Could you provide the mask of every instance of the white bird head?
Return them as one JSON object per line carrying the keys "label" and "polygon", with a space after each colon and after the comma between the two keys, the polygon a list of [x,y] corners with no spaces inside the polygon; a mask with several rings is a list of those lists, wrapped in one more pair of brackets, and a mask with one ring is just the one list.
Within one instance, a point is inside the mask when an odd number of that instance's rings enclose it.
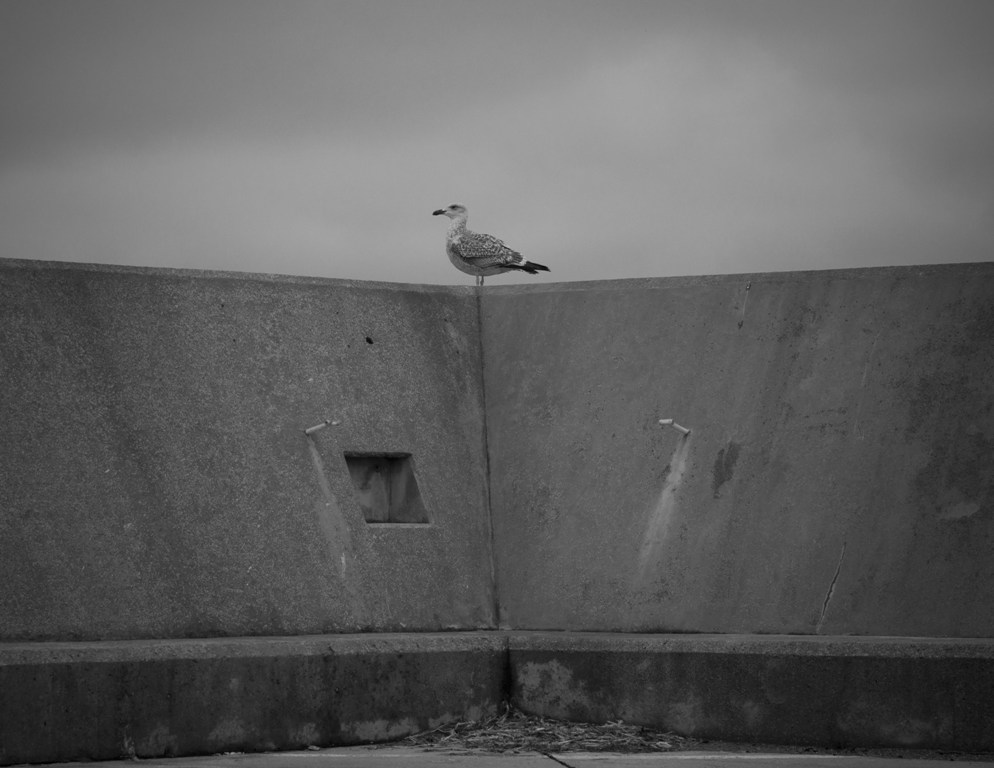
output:
{"label": "white bird head", "polygon": [[467,210],[464,206],[457,204],[452,204],[445,208],[434,210],[433,215],[443,215],[453,219],[467,216]]}

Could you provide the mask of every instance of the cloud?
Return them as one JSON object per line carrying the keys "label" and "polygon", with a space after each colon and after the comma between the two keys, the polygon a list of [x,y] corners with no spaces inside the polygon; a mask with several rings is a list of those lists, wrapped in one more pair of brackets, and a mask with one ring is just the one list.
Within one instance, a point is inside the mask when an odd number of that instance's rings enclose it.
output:
{"label": "cloud", "polygon": [[471,227],[493,233],[554,271],[538,281],[988,259],[994,235],[994,160],[988,136],[994,131],[994,105],[987,97],[994,60],[982,32],[990,4],[807,2],[631,2],[622,15],[596,2],[480,4],[441,0],[394,3],[169,3],[109,0],[87,4],[11,0],[1,10],[0,61],[0,91],[9,107],[0,126],[0,225],[4,255],[465,284],[442,254],[443,225],[429,211],[455,201],[471,207]]}
{"label": "cloud", "polygon": [[[430,213],[449,199],[462,183],[449,146],[419,137],[412,142],[357,141],[347,143],[300,141],[284,144],[234,141],[163,145],[155,149],[91,152],[68,162],[7,172],[0,187],[0,225],[8,252],[26,258],[301,274],[358,279],[465,284],[465,279],[450,266],[444,254],[444,225]],[[487,176],[484,162],[468,160],[465,166]]]}
{"label": "cloud", "polygon": [[[727,50],[724,58],[686,38],[661,38],[643,48],[577,73],[573,81],[544,92],[506,100],[495,106],[508,120],[489,148],[507,162],[502,174],[479,181],[488,217],[508,223],[502,235],[511,242],[530,243],[531,255],[552,262],[569,260],[571,276],[621,277],[696,272],[720,272],[893,263],[909,256],[923,262],[942,257],[934,249],[943,241],[957,252],[977,258],[991,233],[957,223],[956,207],[941,188],[908,184],[904,169],[878,139],[862,129],[859,109],[811,87],[811,79],[755,44],[744,42]],[[480,106],[452,118],[461,123],[479,123],[486,110]]]}
{"label": "cloud", "polygon": [[0,128],[0,152],[7,163],[89,148],[147,148],[164,140],[183,141],[185,136],[275,138],[312,137],[348,139],[433,121],[461,100],[490,99],[540,86],[567,71],[578,53],[570,46],[598,38],[596,29],[576,26],[583,9],[558,2],[540,5],[514,0],[499,5],[442,0],[385,3],[300,1],[277,3],[254,0],[204,0],[194,3],[163,3],[158,0],[91,0],[84,5],[72,0],[7,0],[0,8],[0,91],[18,109],[8,111]]}

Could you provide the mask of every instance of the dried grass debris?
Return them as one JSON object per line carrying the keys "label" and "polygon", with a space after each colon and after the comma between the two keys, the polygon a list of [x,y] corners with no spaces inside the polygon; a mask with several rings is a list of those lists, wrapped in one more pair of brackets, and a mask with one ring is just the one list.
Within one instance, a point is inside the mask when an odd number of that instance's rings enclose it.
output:
{"label": "dried grass debris", "polygon": [[510,706],[505,706],[504,711],[497,716],[481,721],[463,721],[445,724],[434,729],[409,736],[402,743],[432,751],[495,753],[509,754],[529,752],[550,753],[581,752],[609,752],[632,753],[662,752],[686,749],[690,740],[676,735],[618,721],[613,721],[602,724],[580,723],[528,715]]}

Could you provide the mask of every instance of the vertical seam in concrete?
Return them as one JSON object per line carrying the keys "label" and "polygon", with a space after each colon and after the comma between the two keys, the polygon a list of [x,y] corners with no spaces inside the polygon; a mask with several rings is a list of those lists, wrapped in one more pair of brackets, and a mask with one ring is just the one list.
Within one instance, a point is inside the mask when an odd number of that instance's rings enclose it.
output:
{"label": "vertical seam in concrete", "polygon": [[488,412],[486,392],[486,373],[482,302],[482,287],[475,287],[475,292],[477,311],[482,415],[482,432],[484,455],[485,495],[486,511],[489,531],[491,580],[493,595],[494,629],[500,629],[500,598],[498,578],[496,540],[491,494],[491,467],[488,426]]}

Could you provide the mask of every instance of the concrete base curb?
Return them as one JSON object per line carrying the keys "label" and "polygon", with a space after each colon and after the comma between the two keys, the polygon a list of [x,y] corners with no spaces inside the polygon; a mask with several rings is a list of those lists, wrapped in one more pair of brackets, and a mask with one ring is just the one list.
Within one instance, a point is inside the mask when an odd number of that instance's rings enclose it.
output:
{"label": "concrete base curb", "polygon": [[296,750],[311,745],[345,745],[394,739],[456,719],[479,718],[494,714],[502,697],[506,664],[506,639],[491,633],[393,634],[192,640],[14,644],[0,645],[0,764],[208,754],[230,751]]}
{"label": "concrete base curb", "polygon": [[505,699],[529,713],[594,722],[621,719],[697,737],[735,741],[850,747],[906,747],[980,752],[994,750],[994,640],[780,636],[628,635],[581,633],[491,632],[337,635],[275,638],[0,644],[0,764],[281,750],[392,740],[449,721],[490,717]]}
{"label": "concrete base curb", "polygon": [[994,750],[994,640],[954,639],[782,636],[634,635],[555,633],[510,633],[509,658],[513,679],[511,701],[525,711],[557,718],[597,722],[619,719],[699,738],[775,744],[801,744],[831,747],[899,747],[977,752]]}

